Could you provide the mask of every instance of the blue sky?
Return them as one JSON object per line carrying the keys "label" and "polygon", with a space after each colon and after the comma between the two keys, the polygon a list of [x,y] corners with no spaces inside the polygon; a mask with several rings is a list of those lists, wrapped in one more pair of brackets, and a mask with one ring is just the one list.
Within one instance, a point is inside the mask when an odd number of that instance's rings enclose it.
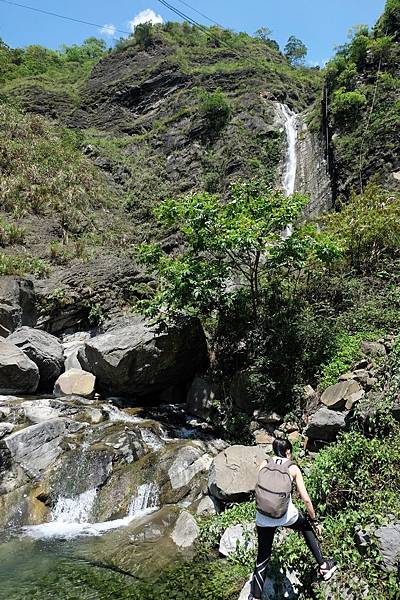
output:
{"label": "blue sky", "polygon": [[[264,0],[184,0],[221,24],[234,30],[252,33],[261,26],[267,26],[273,31],[272,36],[283,47],[289,35],[293,34],[302,39],[309,49],[308,60],[310,64],[321,64],[332,55],[334,47],[345,42],[349,28],[354,25],[364,23],[372,26],[383,10],[386,0],[286,0],[282,1]],[[0,36],[11,46],[23,46],[31,44],[39,44],[57,49],[61,44],[81,43],[84,38],[94,35],[101,36],[97,28],[61,20],[0,2]],[[103,0],[71,0],[67,2],[60,0],[15,0],[28,5],[103,25],[111,25],[102,36],[111,42],[113,27],[130,31],[132,21],[142,12],[149,9],[159,18],[166,20],[177,20],[176,16],[156,0],[118,0],[114,2],[107,2]],[[193,12],[178,0],[169,0],[172,4],[204,24],[208,24],[206,20]]]}

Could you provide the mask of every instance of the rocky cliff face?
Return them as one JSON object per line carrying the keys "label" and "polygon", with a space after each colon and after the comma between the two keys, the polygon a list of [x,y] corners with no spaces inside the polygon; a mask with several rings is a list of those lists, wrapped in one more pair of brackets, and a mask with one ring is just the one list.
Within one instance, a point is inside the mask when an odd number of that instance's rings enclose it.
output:
{"label": "rocky cliff face", "polygon": [[332,208],[333,200],[331,182],[326,159],[325,158],[325,149],[320,134],[309,130],[307,123],[307,116],[306,114],[299,117],[297,148],[297,168],[295,189],[310,196],[310,202],[303,213],[307,217],[314,217]]}

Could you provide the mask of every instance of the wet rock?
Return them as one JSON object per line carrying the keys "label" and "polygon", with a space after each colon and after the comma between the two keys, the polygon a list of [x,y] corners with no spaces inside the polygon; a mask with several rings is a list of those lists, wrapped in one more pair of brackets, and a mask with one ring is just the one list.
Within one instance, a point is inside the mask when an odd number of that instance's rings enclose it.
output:
{"label": "wet rock", "polygon": [[304,432],[304,435],[312,439],[327,441],[334,441],[336,438],[339,431],[346,429],[346,421],[344,413],[331,410],[325,407],[322,407],[312,416]]}
{"label": "wet rock", "polygon": [[255,537],[254,524],[248,524],[242,525],[238,524],[230,527],[225,530],[220,540],[219,548],[219,552],[221,555],[226,557],[237,552],[239,547],[247,550],[254,549],[256,542]]}
{"label": "wet rock", "polygon": [[361,346],[362,352],[366,354],[374,357],[381,356],[385,356],[387,353],[386,349],[383,343],[377,342],[364,341]]}
{"label": "wet rock", "polygon": [[41,472],[54,462],[58,456],[62,453],[62,443],[65,436],[69,433],[78,431],[82,426],[66,419],[59,418],[27,427],[10,435],[3,439],[14,461],[20,465],[29,476],[34,477],[39,476]]}
{"label": "wet rock", "polygon": [[202,419],[207,419],[210,415],[214,404],[218,397],[218,391],[217,387],[204,377],[195,377],[189,390],[187,398],[187,410],[189,414],[192,414]]}
{"label": "wet rock", "polygon": [[384,527],[382,527],[376,530],[375,534],[378,540],[383,563],[383,570],[390,572],[397,572],[400,565],[400,524],[395,524]]}
{"label": "wet rock", "polygon": [[39,370],[36,364],[21,350],[16,346],[0,338],[0,394],[25,394],[34,393],[37,389],[39,382]]}
{"label": "wet rock", "polygon": [[223,501],[234,501],[246,498],[254,491],[257,479],[257,472],[259,464],[266,458],[266,453],[260,446],[244,446],[236,445],[227,448],[218,454],[213,461],[209,471],[208,485],[210,494]]}
{"label": "wet rock", "polygon": [[328,387],[323,393],[321,397],[321,401],[324,405],[333,410],[340,410],[344,408],[347,401],[351,399],[353,395],[358,393],[361,389],[360,385],[355,380],[350,380],[346,381],[342,381],[334,385]]}
{"label": "wet rock", "polygon": [[90,398],[94,392],[96,379],[94,375],[81,369],[71,369],[60,375],[55,384],[54,389],[54,396],[59,397],[73,395],[77,395]]}
{"label": "wet rock", "polygon": [[1,439],[7,435],[7,434],[12,433],[15,428],[15,425],[12,423],[5,422],[1,422],[0,425],[0,439]]}
{"label": "wet rock", "polygon": [[179,516],[171,535],[172,539],[177,546],[181,548],[190,548],[200,535],[200,529],[194,517],[189,512],[184,510]]}
{"label": "wet rock", "polygon": [[175,385],[182,384],[190,380],[198,370],[202,370],[208,361],[206,339],[200,323],[197,319],[185,319],[179,324],[163,329],[154,326],[150,327],[142,317],[135,317],[132,325],[106,333],[89,340],[79,352],[78,357],[82,367],[96,376],[99,389],[112,394],[147,397],[151,395],[153,402],[156,394]]}
{"label": "wet rock", "polygon": [[64,366],[63,350],[60,341],[54,336],[45,332],[25,326],[17,330],[8,337],[7,341],[14,344],[18,347],[38,366],[40,378],[39,388],[52,389],[55,381],[62,371]]}

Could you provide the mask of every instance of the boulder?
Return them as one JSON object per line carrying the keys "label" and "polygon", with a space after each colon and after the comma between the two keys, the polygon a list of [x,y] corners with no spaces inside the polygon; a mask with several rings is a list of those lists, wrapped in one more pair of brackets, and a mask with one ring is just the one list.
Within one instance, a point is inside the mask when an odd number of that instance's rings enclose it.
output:
{"label": "boulder", "polygon": [[346,401],[345,408],[346,410],[350,410],[364,397],[366,393],[365,390],[361,389],[360,391],[350,395],[350,396]]}
{"label": "boulder", "polygon": [[205,496],[205,497],[201,499],[197,507],[196,514],[200,516],[212,516],[217,514],[217,510],[216,503],[215,499],[214,499],[209,496]]}
{"label": "boulder", "polygon": [[349,379],[351,380],[342,381],[334,385],[328,387],[323,393],[321,397],[321,401],[324,405],[333,410],[340,410],[345,408],[346,402],[351,399],[353,395],[358,393],[361,389],[360,385],[356,381]]}
{"label": "boulder", "polygon": [[171,534],[172,539],[179,548],[188,548],[192,546],[200,534],[200,530],[195,518],[187,511],[185,510],[180,513],[174,528]]}
{"label": "boulder", "polygon": [[218,392],[217,387],[204,377],[195,377],[189,390],[187,397],[187,412],[202,419],[206,419],[209,417],[213,407],[213,403],[218,399]]}
{"label": "boulder", "polygon": [[272,425],[276,427],[283,423],[283,417],[275,412],[271,411],[267,412],[263,412],[259,410],[255,410],[253,414],[253,418],[260,423],[267,425]]}
{"label": "boulder", "polygon": [[254,409],[252,398],[250,375],[249,371],[239,371],[233,375],[230,387],[230,394],[233,405],[241,411],[245,413],[252,414]]}
{"label": "boulder", "polygon": [[96,376],[99,388],[102,392],[125,396],[151,397],[154,402],[154,395],[174,386],[190,381],[196,373],[206,367],[208,359],[206,339],[199,320],[192,318],[183,319],[180,323],[165,327],[148,325],[142,317],[136,317],[131,325],[123,328],[118,328],[88,340],[78,354],[78,358],[83,368]]}
{"label": "boulder", "polygon": [[361,348],[363,353],[372,356],[383,356],[387,354],[386,348],[385,347],[383,343],[377,342],[365,341],[363,342],[362,343]]}
{"label": "boulder", "polygon": [[0,394],[25,394],[34,393],[37,389],[39,382],[39,370],[37,366],[23,351],[13,344],[0,338]]}
{"label": "boulder", "polygon": [[0,326],[2,326],[2,331],[7,331],[11,332],[23,325],[34,325],[36,319],[35,306],[34,290],[32,281],[25,279],[8,276],[2,276],[0,279]]}
{"label": "boulder", "polygon": [[20,465],[30,476],[35,477],[39,476],[41,472],[51,465],[62,452],[62,443],[66,434],[77,431],[84,426],[62,418],[58,418],[42,423],[30,426],[11,434],[3,439],[14,461]]}
{"label": "boulder", "polygon": [[55,381],[62,371],[64,365],[63,350],[60,341],[54,336],[46,332],[24,326],[14,332],[7,338],[7,342],[11,342],[17,346],[38,366],[40,378],[39,388],[52,389]]}
{"label": "boulder", "polygon": [[[280,568],[268,568],[268,574],[265,580],[263,591],[262,600],[280,600],[284,598],[286,600],[297,600],[303,597],[302,590],[302,584],[300,580],[300,574],[292,570]],[[250,592],[251,578],[250,578],[243,588],[239,597],[238,600],[248,600]]]}
{"label": "boulder", "polygon": [[400,565],[400,523],[378,528],[375,533],[379,543],[380,551],[383,562],[383,570],[390,572],[397,572]]}
{"label": "boulder", "polygon": [[345,413],[333,411],[325,407],[322,407],[312,416],[303,434],[309,438],[324,441],[334,441],[336,438],[338,433],[346,428],[346,424]]}
{"label": "boulder", "polygon": [[219,552],[222,556],[227,557],[236,552],[240,546],[246,550],[250,550],[254,548],[256,543],[255,538],[254,524],[246,524],[242,525],[238,524],[227,528],[224,532],[220,540],[219,548]]}
{"label": "boulder", "polygon": [[210,494],[223,501],[234,501],[246,498],[254,491],[257,480],[258,467],[262,461],[267,457],[264,449],[258,446],[247,446],[235,445],[227,448],[221,452],[214,458],[209,471],[208,485]]}
{"label": "boulder", "polygon": [[75,395],[85,397],[91,397],[94,392],[96,379],[94,375],[81,369],[70,369],[58,377],[54,387],[54,396],[59,397]]}
{"label": "boulder", "polygon": [[81,367],[78,357],[79,350],[84,347],[85,342],[91,338],[90,332],[76,332],[75,334],[71,334],[63,336],[62,346],[63,348],[65,371],[75,368],[80,369]]}
{"label": "boulder", "polygon": [[259,429],[253,432],[253,434],[256,445],[268,446],[268,452],[272,451],[272,445],[274,441],[275,438],[269,433],[265,430],[263,429]]}
{"label": "boulder", "polygon": [[12,433],[15,428],[15,424],[6,422],[1,422],[0,425],[0,439],[11,433]]}

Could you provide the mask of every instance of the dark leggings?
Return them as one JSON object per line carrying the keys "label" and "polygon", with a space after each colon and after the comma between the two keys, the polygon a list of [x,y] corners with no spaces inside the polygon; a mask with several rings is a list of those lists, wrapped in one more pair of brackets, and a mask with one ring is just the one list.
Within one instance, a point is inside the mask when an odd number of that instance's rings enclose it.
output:
{"label": "dark leggings", "polygon": [[[251,592],[255,599],[261,599],[268,564],[270,559],[274,536],[277,528],[275,527],[261,527],[257,526],[258,542],[258,551],[256,565],[251,586]],[[314,556],[318,564],[322,565],[324,561],[318,542],[311,525],[307,518],[300,512],[298,518],[295,523],[289,526],[289,528],[302,533],[308,547]]]}

